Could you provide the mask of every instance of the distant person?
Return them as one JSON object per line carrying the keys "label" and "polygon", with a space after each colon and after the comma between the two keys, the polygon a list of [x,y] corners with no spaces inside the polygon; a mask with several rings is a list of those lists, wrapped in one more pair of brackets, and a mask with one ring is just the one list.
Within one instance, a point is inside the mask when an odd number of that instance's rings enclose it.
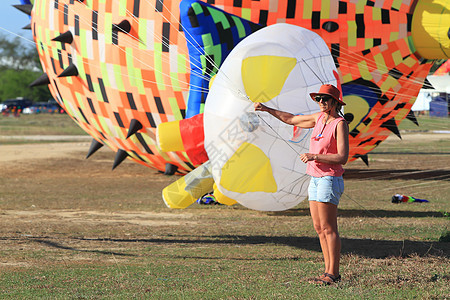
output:
{"label": "distant person", "polygon": [[21,109],[21,107],[19,106],[15,106],[14,109],[14,116],[16,117],[20,117]]}
{"label": "distant person", "polygon": [[5,108],[4,108],[2,112],[3,116],[7,116],[5,117],[9,116],[9,108],[7,107]]}
{"label": "distant person", "polygon": [[340,259],[341,241],[338,233],[337,216],[337,208],[341,196],[344,190],[344,184],[342,176],[344,172],[342,165],[347,163],[349,152],[349,130],[348,125],[344,118],[339,115],[341,108],[345,104],[340,98],[340,91],[331,84],[322,85],[318,93],[309,94],[313,100],[319,103],[320,112],[309,115],[295,115],[268,107],[260,103],[254,103],[255,111],[265,111],[287,124],[303,128],[313,128],[309,152],[300,155],[300,159],[307,164],[307,174],[311,176],[308,194],[310,209],[314,227],[319,237],[321,247],[324,258],[325,270],[322,275],[312,279],[313,282],[324,284],[333,284],[341,279],[339,267]]}

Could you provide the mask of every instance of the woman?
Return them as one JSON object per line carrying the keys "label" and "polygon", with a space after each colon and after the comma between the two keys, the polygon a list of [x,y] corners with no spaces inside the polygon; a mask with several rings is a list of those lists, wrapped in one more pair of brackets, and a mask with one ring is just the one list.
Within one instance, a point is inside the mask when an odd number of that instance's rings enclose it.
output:
{"label": "woman", "polygon": [[325,272],[313,280],[317,283],[332,284],[340,280],[339,265],[341,244],[338,232],[337,219],[337,207],[344,188],[342,176],[344,172],[343,165],[348,161],[349,145],[348,137],[349,131],[347,122],[339,114],[341,107],[346,104],[340,99],[340,91],[332,84],[322,85],[318,93],[310,93],[311,98],[320,104],[320,112],[309,115],[295,115],[270,108],[260,103],[254,103],[255,111],[266,111],[283,122],[292,125],[304,128],[314,128],[311,139],[309,153],[300,154],[300,159],[307,164],[307,172],[311,177],[308,193],[309,197],[310,209],[314,227],[319,237],[320,243],[324,258]]}

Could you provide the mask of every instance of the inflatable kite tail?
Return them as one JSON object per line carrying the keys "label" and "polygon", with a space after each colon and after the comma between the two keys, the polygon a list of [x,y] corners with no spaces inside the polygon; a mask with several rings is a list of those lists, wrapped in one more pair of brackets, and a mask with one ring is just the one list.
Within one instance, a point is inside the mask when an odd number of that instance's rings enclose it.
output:
{"label": "inflatable kite tail", "polygon": [[186,119],[175,121],[162,123],[157,126],[157,143],[160,149],[165,152],[174,151],[180,151],[185,152],[194,165],[199,165],[209,160],[204,147],[204,137],[203,114],[200,114],[193,117]]}
{"label": "inflatable kite tail", "polygon": [[233,205],[237,203],[237,201],[226,196],[220,192],[216,184],[214,183],[213,189],[214,187],[214,192],[213,194],[217,202],[221,203],[222,204],[229,205],[229,206]]}
{"label": "inflatable kite tail", "polygon": [[173,183],[163,189],[162,196],[167,207],[181,209],[185,208],[197,201],[197,199],[214,190],[213,194],[217,202],[227,205],[235,205],[236,201],[223,195],[217,188],[213,179],[210,168],[210,162],[208,161]]}
{"label": "inflatable kite tail", "polygon": [[213,190],[214,181],[209,169],[209,162],[207,162],[171,184],[162,190],[162,196],[167,207],[181,209],[185,208],[194,203],[200,197]]}

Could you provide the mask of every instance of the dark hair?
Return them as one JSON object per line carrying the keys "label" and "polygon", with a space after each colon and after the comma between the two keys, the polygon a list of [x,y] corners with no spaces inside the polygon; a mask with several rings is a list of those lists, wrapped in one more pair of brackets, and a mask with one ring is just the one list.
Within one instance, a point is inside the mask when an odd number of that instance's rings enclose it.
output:
{"label": "dark hair", "polygon": [[339,115],[343,117],[343,114],[341,110],[343,105],[335,99],[332,96],[332,105],[335,105],[336,109],[336,111],[338,114]]}

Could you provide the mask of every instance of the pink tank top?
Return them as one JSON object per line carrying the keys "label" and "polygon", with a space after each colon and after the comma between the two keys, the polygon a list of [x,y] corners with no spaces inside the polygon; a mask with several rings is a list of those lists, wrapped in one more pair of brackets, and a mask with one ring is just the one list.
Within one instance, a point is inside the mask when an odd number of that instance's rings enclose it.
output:
{"label": "pink tank top", "polygon": [[[345,120],[343,119],[345,118],[339,117],[327,124],[322,123],[324,114],[322,113],[319,117],[313,130],[310,142],[309,153],[316,154],[337,154],[336,128],[338,123]],[[306,173],[314,177],[335,176],[342,176],[344,170],[341,164],[328,164],[315,161],[308,161],[307,166]]]}

